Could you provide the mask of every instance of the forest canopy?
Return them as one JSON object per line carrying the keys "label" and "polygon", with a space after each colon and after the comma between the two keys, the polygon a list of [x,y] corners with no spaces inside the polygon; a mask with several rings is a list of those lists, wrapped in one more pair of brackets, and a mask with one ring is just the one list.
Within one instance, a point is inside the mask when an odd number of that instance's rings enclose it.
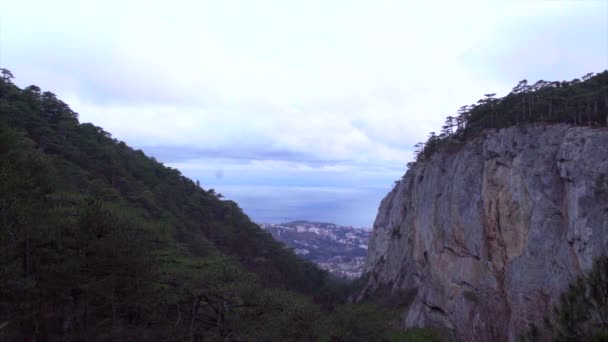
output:
{"label": "forest canopy", "polygon": [[[249,219],[235,202],[224,199],[212,189],[206,189],[172,169],[119,141],[102,128],[90,123],[79,123],[78,114],[54,94],[33,85],[21,89],[12,83],[13,73],[2,68],[0,82],[0,340],[136,340],[191,341],[214,340],[247,341],[293,340],[386,340],[386,334],[396,333],[392,314],[372,304],[337,309],[346,299],[348,286],[311,263],[299,258]],[[391,318],[383,321],[368,320],[369,315]],[[361,334],[352,337],[353,323]]]}
{"label": "forest canopy", "polygon": [[415,161],[408,164],[408,168],[418,162],[426,160],[441,147],[450,144],[456,144],[466,140],[487,129],[498,129],[532,123],[563,123],[579,126],[604,127],[608,125],[608,69],[598,74],[590,73],[571,81],[552,82],[540,80],[531,85],[527,80],[520,81],[505,97],[497,98],[495,93],[488,93],[476,103],[460,107],[456,113],[447,117],[440,133],[430,132],[427,141],[415,145]]}

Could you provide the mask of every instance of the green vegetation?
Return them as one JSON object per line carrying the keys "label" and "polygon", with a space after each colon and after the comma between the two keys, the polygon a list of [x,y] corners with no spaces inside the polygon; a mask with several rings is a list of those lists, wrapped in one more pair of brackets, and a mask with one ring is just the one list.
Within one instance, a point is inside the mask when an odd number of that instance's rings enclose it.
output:
{"label": "green vegetation", "polygon": [[572,283],[561,297],[558,305],[555,309],[553,319],[549,326],[553,332],[553,338],[557,341],[608,341],[608,257],[603,256],[596,260],[591,270],[580,276]]}
{"label": "green vegetation", "polygon": [[426,143],[419,143],[415,145],[415,161],[407,165],[409,169],[417,162],[426,160],[438,150],[448,145],[457,145],[487,129],[499,129],[527,123],[566,123],[579,126],[608,126],[608,70],[595,75],[591,73],[587,74],[580,79],[575,79],[569,82],[549,82],[541,80],[531,85],[525,80],[520,81],[509,94],[501,98],[496,98],[494,94],[487,94],[475,104],[462,106],[454,116],[448,116],[440,133],[431,132]]}
{"label": "green vegetation", "polygon": [[527,333],[519,339],[523,341],[544,341],[550,339],[556,341],[570,342],[581,341],[593,341],[597,342],[608,341],[608,256],[602,256],[597,259],[589,271],[575,279],[561,296],[559,301],[553,311],[552,316],[545,319],[545,325],[544,330],[536,326],[532,326]]}
{"label": "green vegetation", "polygon": [[0,81],[0,340],[45,340],[88,341],[94,340],[233,341],[280,341],[301,340],[368,341],[402,340],[394,326],[396,316],[371,304],[343,306],[349,290],[347,285],[336,281],[314,265],[298,258],[248,219],[235,202],[224,200],[212,190],[206,190],[172,169],[117,140],[101,128],[89,123],[79,123],[77,114],[53,94],[32,86],[21,89],[12,83],[10,71],[2,70]]}

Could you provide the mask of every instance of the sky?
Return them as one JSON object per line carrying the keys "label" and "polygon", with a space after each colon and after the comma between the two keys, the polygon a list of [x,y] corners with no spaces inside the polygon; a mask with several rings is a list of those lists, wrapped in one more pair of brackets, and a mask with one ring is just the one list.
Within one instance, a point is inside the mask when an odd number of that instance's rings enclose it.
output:
{"label": "sky", "polygon": [[0,6],[0,66],[11,70],[20,86],[35,84],[58,95],[80,115],[81,122],[91,122],[187,176],[239,203],[246,213],[256,222],[280,222],[299,219],[331,222],[359,227],[371,227],[381,200],[404,173],[415,143],[426,140],[429,132],[439,130],[446,116],[490,93],[505,95],[520,80],[568,80],[608,69],[608,0],[386,1],[327,0],[119,1],[4,1]]}

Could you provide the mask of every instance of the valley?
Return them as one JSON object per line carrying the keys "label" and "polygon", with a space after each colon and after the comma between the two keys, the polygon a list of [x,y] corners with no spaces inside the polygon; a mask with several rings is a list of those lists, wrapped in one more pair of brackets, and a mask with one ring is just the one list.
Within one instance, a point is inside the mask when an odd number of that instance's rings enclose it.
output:
{"label": "valley", "polygon": [[342,226],[331,223],[327,223],[303,221],[293,221],[279,224],[260,223],[262,228],[272,234],[275,239],[285,244],[299,256],[316,264],[321,268],[330,272],[331,274],[351,280],[359,277],[362,273],[367,253],[367,245],[371,231],[367,229]]}

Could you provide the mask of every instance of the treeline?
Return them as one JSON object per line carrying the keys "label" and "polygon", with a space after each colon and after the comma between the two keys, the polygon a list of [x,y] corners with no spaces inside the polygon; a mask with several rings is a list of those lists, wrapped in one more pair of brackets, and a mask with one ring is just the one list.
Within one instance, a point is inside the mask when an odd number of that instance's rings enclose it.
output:
{"label": "treeline", "polygon": [[110,340],[214,341],[219,340],[250,341],[329,340],[341,341],[408,340],[411,336],[426,335],[426,331],[401,333],[396,330],[394,314],[371,304],[344,305],[349,288],[312,264],[302,260],[249,220],[235,202],[224,200],[211,189],[206,190],[180,173],[115,139],[101,128],[89,123],[79,123],[78,115],[52,93],[33,85],[22,89],[13,84],[11,72],[2,68],[0,82],[0,341],[35,340],[89,341]]}
{"label": "treeline", "polygon": [[518,340],[524,342],[549,341],[567,342],[588,341],[608,341],[608,258],[605,254],[595,260],[591,269],[575,278],[561,295],[557,304],[545,318],[543,324],[531,326],[528,331],[520,335]]}
{"label": "treeline", "polygon": [[[249,270],[255,272],[264,285],[297,290],[308,294],[321,295],[319,285],[329,283],[328,274],[312,264],[299,259],[251,221],[233,201],[223,200],[213,189],[205,190],[177,170],[163,165],[152,158],[147,157],[141,150],[134,150],[121,141],[112,138],[111,134],[90,123],[79,124],[77,114],[51,92],[42,92],[38,86],[29,86],[22,90],[11,83],[11,73],[3,69],[0,87],[0,119],[4,127],[24,150],[36,157],[29,157],[40,161],[41,165],[33,168],[53,175],[45,180],[46,187],[35,191],[45,191],[36,198],[48,200],[51,193],[52,199],[63,203],[66,197],[88,198],[131,210],[143,219],[165,229],[169,237],[187,251],[197,254],[216,249],[225,254],[233,256]],[[20,149],[14,148],[10,151],[15,153]]]}
{"label": "treeline", "polygon": [[608,126],[608,70],[597,74],[589,73],[580,78],[571,81],[551,82],[540,80],[533,84],[529,84],[527,80],[520,81],[509,94],[501,98],[497,98],[495,93],[487,94],[475,104],[462,106],[456,114],[448,116],[439,133],[431,132],[427,141],[415,145],[415,161],[408,164],[408,169],[417,162],[426,160],[442,146],[447,144],[460,143],[486,129],[500,129],[516,125],[539,122],[550,123],[565,123],[577,126],[588,126],[593,127]]}

